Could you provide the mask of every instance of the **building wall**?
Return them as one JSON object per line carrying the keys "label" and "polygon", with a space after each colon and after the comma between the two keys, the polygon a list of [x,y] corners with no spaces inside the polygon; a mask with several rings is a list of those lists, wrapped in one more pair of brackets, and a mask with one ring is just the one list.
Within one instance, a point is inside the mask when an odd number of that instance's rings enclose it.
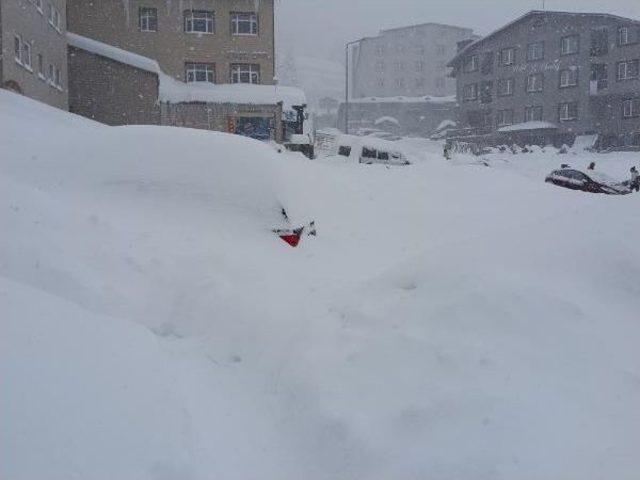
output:
{"label": "building wall", "polygon": [[156,74],[114,61],[70,46],[68,60],[70,80],[69,85],[69,111],[109,125],[160,124],[160,109],[158,103],[158,79]]}
{"label": "building wall", "polygon": [[[425,102],[356,102],[349,103],[349,131],[354,132],[359,128],[374,128],[402,135],[416,135],[426,137],[432,135],[443,120],[455,120],[455,102],[445,102],[441,103]],[[338,126],[344,126],[346,109],[346,104],[341,102],[338,113]],[[390,117],[398,121],[398,125],[392,122],[383,122],[376,125],[376,121],[381,121],[386,117]]]}
{"label": "building wall", "polygon": [[217,104],[193,102],[173,104],[162,103],[161,108],[162,112],[161,119],[162,125],[211,130],[230,133],[235,133],[233,128],[240,118],[269,118],[273,123],[272,140],[281,143],[283,138],[282,121],[282,104],[272,105]]}
{"label": "building wall", "polygon": [[[619,26],[628,24],[637,30],[632,21],[621,21],[609,16],[595,15],[567,15],[550,12],[531,15],[467,51],[456,65],[457,93],[460,106],[458,118],[461,124],[481,132],[495,132],[497,128],[497,112],[504,110],[513,110],[513,124],[525,122],[525,107],[542,107],[542,120],[557,125],[559,134],[610,133],[630,132],[640,128],[639,119],[622,119],[622,99],[640,95],[640,79],[621,81],[616,79],[617,62],[626,59],[640,59],[640,43],[624,46],[617,46],[617,30]],[[604,27],[609,29],[609,53],[602,56],[591,56],[591,31]],[[591,89],[591,64],[606,63],[608,67],[608,88],[594,94]],[[559,104],[574,101],[578,104],[578,120],[561,121],[559,117]],[[576,87],[560,88],[560,71],[573,68],[577,69],[578,80]],[[535,42],[544,42],[544,59],[537,61],[527,61],[526,57],[528,45]],[[562,38],[575,35],[579,40],[579,52],[563,56],[561,49]],[[544,79],[542,92],[527,93],[527,76],[541,72]],[[497,95],[498,80],[515,79],[515,87],[512,95],[502,96]],[[500,61],[500,51],[507,48],[515,48],[515,61],[513,65],[503,66]],[[464,88],[472,83],[478,85],[478,100],[464,100]],[[471,55],[478,55],[479,69],[473,72],[465,72],[464,63]],[[483,82],[490,82],[491,101],[480,99]],[[493,60],[486,63],[487,68],[483,70],[483,60],[493,55]]]}
{"label": "building wall", "polygon": [[[230,65],[234,63],[260,64],[261,84],[273,84],[275,63],[274,58],[274,0],[218,0],[214,2],[210,0],[171,1],[163,0],[102,0],[98,1],[68,0],[68,19],[70,31],[157,60],[164,72],[185,81],[185,62],[214,63],[216,83],[230,83]],[[196,10],[213,10],[215,14],[215,32],[211,34],[184,33],[184,10],[188,8]],[[258,5],[259,34],[254,36],[238,36],[231,33],[230,12],[254,12]],[[157,8],[158,26],[157,32],[141,32],[139,22],[139,7]]]}
{"label": "building wall", "polygon": [[[41,11],[36,7],[36,0],[1,0],[0,21],[2,55],[0,59],[0,77],[4,86],[15,85],[24,95],[62,109],[68,109],[67,66],[66,19],[65,21],[66,0],[42,0],[43,7]],[[15,60],[14,39],[16,35],[20,36],[22,44],[27,43],[31,46],[31,68]],[[59,29],[49,24],[48,4],[53,5],[60,14]],[[54,65],[54,80],[56,68],[59,71],[60,86],[56,85],[48,78],[49,64]],[[38,56],[42,54],[44,71],[40,72]]]}
{"label": "building wall", "polygon": [[451,26],[432,24],[384,31],[377,37],[363,39],[354,50],[354,65],[352,81],[354,98],[368,97],[415,96],[431,95],[436,96],[455,95],[455,80],[448,77],[449,69],[446,65],[456,54],[457,42],[474,36],[472,30]]}

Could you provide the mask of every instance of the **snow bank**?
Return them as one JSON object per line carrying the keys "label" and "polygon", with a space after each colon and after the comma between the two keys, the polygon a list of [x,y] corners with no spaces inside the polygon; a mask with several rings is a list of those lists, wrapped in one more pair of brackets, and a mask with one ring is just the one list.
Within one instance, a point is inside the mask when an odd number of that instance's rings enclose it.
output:
{"label": "snow bank", "polygon": [[[330,159],[309,162],[294,154],[277,154],[258,142],[229,135],[172,128],[101,126],[0,90],[0,301],[4,309],[0,321],[0,452],[0,477],[15,479],[119,478],[272,479],[399,478],[634,479],[640,469],[636,447],[640,443],[639,264],[637,196],[612,197],[575,192],[544,184],[544,176],[562,161],[579,168],[597,157],[599,169],[616,176],[637,162],[637,154],[495,154],[483,158],[490,168],[460,154],[448,163],[442,157],[442,143],[415,138],[395,142],[420,160],[405,168],[366,167]],[[269,231],[282,201],[294,216],[316,218],[319,236],[292,250]],[[25,142],[37,130],[41,142]]]}

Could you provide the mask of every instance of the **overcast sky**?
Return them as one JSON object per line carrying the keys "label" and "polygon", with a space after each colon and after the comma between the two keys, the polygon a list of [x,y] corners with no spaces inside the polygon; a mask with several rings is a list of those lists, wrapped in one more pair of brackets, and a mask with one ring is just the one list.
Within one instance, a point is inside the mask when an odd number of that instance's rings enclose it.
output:
{"label": "overcast sky", "polygon": [[[532,9],[541,9],[543,0],[313,0],[276,0],[278,7],[278,49],[281,55],[289,50],[296,55],[313,56],[341,61],[345,42],[368,36],[376,35],[380,29],[429,22],[443,23],[472,28],[481,35],[489,32]],[[546,10],[554,10],[611,13],[640,19],[640,0],[546,0]]]}

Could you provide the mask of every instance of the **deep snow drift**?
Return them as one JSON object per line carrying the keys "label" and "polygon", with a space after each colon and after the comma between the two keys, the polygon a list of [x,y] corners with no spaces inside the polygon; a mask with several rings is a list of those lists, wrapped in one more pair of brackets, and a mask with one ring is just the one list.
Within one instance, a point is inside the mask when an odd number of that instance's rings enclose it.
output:
{"label": "deep snow drift", "polygon": [[[603,171],[622,178],[639,155],[554,154],[490,155],[483,162],[462,155],[445,164],[438,143],[405,139],[401,146],[418,161],[400,169],[324,159],[309,163],[299,155],[277,154],[271,147],[244,138],[191,130],[153,127],[107,128],[0,90],[0,296],[3,314],[0,323],[0,477],[10,479],[126,478],[403,479],[636,479],[640,466],[636,450],[640,442],[640,266],[638,196],[609,197],[577,193],[544,184],[544,175],[561,163],[582,166],[595,158]],[[295,223],[316,219],[320,234],[293,250],[272,234],[284,205]]]}

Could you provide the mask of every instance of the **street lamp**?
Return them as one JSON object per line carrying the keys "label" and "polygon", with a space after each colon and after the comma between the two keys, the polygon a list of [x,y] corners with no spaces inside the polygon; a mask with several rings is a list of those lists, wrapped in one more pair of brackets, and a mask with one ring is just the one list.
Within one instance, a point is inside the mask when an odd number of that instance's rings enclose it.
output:
{"label": "street lamp", "polygon": [[360,40],[349,42],[345,45],[346,66],[346,77],[345,100],[345,134],[349,134],[349,53],[351,45],[359,44]]}

